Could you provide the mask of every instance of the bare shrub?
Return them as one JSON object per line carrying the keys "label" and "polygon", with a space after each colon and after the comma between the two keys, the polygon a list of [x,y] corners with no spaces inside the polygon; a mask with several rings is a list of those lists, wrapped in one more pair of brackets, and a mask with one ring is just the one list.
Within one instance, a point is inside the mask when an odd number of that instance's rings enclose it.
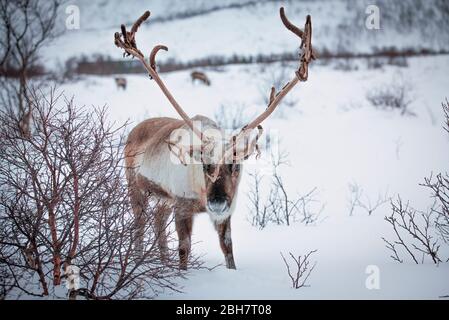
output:
{"label": "bare shrub", "polygon": [[11,282],[10,277],[8,271],[6,267],[0,263],[0,301],[5,299],[9,293],[12,288],[10,284]]}
{"label": "bare shrub", "polygon": [[[387,244],[387,248],[393,253],[392,258],[399,262],[403,262],[398,253],[397,246],[401,247],[405,250],[415,263],[418,263],[417,253],[422,255],[421,262],[423,262],[425,256],[429,256],[435,264],[442,261],[439,251],[441,243],[449,247],[449,176],[447,172],[443,174],[440,173],[435,176],[426,177],[421,185],[430,190],[431,196],[434,200],[432,207],[424,212],[420,212],[403,204],[400,198],[393,205],[393,212],[391,216],[385,218],[393,228],[397,239],[393,242],[383,239]],[[444,130],[449,134],[449,104],[447,100],[441,104],[445,115],[444,126]],[[449,257],[446,261],[449,262]]]}
{"label": "bare shrub", "polygon": [[29,78],[33,75],[38,75],[44,73],[43,68],[39,61],[39,51],[58,34],[55,29],[57,13],[60,3],[56,0],[45,1],[41,0],[31,1],[18,1],[0,0],[0,84],[5,90],[0,90],[1,102],[5,108],[15,111],[15,122],[19,125],[24,136],[29,135],[32,112],[29,91]]}
{"label": "bare shrub", "polygon": [[449,246],[449,176],[446,172],[444,175],[440,173],[435,176],[426,177],[422,186],[429,188],[431,190],[432,196],[435,200],[434,206],[432,208],[432,212],[436,214],[435,225],[439,233],[442,240]]}
{"label": "bare shrub", "polygon": [[403,56],[391,56],[389,57],[388,58],[387,63],[390,65],[398,67],[407,67],[409,66],[407,57]]}
{"label": "bare shrub", "polygon": [[[293,289],[297,289],[311,286],[306,283],[315,267],[317,262],[312,263],[311,265],[310,256],[318,250],[313,250],[303,256],[299,255],[297,258],[289,251],[289,255],[292,261],[289,263],[282,253],[280,253],[287,270],[287,272],[291,280]],[[292,265],[291,267],[290,265],[291,262]]]}
{"label": "bare shrub", "polygon": [[368,69],[380,69],[387,65],[399,67],[408,67],[408,60],[406,56],[397,54],[400,52],[395,50],[393,55],[388,55],[387,53],[387,57],[383,56],[377,56],[371,57],[366,59]]}
{"label": "bare shrub", "polygon": [[268,192],[263,192],[262,187],[264,176],[257,171],[250,174],[251,179],[250,190],[247,195],[249,200],[249,220],[253,226],[263,229],[270,223],[274,223],[278,225],[290,225],[294,222],[300,222],[308,225],[316,223],[324,209],[324,205],[320,205],[317,210],[315,205],[320,203],[317,199],[317,188],[314,188],[305,194],[293,197],[287,188],[279,171],[280,167],[287,164],[287,154],[281,152],[276,156],[272,155],[272,173],[269,178],[270,182],[270,186]]}
{"label": "bare shrub", "polygon": [[347,72],[354,71],[358,70],[358,67],[354,60],[350,58],[343,58],[341,59],[337,59],[336,63],[334,65],[334,69]]}
{"label": "bare shrub", "polygon": [[57,297],[66,291],[63,286],[74,269],[79,270],[79,285],[68,284],[70,298],[81,294],[90,299],[102,299],[152,297],[160,290],[176,289],[173,280],[179,274],[174,251],[162,260],[157,244],[158,234],[154,231],[152,211],[158,206],[150,206],[145,215],[145,236],[142,253],[137,255],[135,248],[135,228],[122,165],[123,128],[107,121],[105,108],[95,108],[91,111],[76,107],[72,100],[63,98],[52,90],[48,95],[34,91],[30,92],[33,103],[32,131],[29,138],[24,138],[13,123],[11,113],[0,112],[0,135],[2,142],[0,149],[0,269],[7,274],[0,283],[3,290],[14,289],[8,293],[13,297],[18,297],[22,292],[28,296],[50,296],[54,291]]}
{"label": "bare shrub", "polygon": [[248,123],[251,118],[245,114],[246,106],[243,104],[222,104],[214,114],[214,121],[218,124],[220,128],[227,129],[236,130],[241,128]]}
{"label": "bare shrub", "polygon": [[261,195],[261,191],[260,189],[261,185],[262,177],[258,171],[249,174],[252,180],[251,188],[248,194],[248,196],[250,203],[250,221],[253,226],[257,226],[261,229],[265,228],[271,220],[272,213],[269,207],[266,203],[262,203]]}
{"label": "bare shrub", "polygon": [[411,95],[412,88],[410,84],[405,81],[401,76],[399,79],[395,80],[388,84],[385,84],[375,88],[370,89],[366,94],[367,100],[374,106],[378,108],[388,109],[395,110],[399,110],[402,115],[408,114],[413,116],[415,114],[409,109],[409,105],[413,102]]}
{"label": "bare shrub", "polygon": [[394,231],[396,238],[393,242],[382,237],[387,247],[392,253],[392,258],[399,262],[403,262],[398,251],[398,246],[402,248],[416,264],[424,263],[426,256],[430,257],[435,264],[442,261],[438,254],[440,246],[438,239],[435,235],[433,222],[435,218],[433,209],[426,212],[420,212],[410,207],[408,203],[404,204],[399,196],[397,201],[392,203],[392,215],[384,218],[390,224]]}
{"label": "bare shrub", "polygon": [[387,193],[383,194],[378,194],[376,201],[374,201],[369,197],[364,195],[364,191],[357,183],[352,183],[348,185],[350,195],[348,199],[349,215],[352,216],[356,208],[360,208],[366,212],[370,216],[379,208],[390,200]]}
{"label": "bare shrub", "polygon": [[367,68],[370,69],[381,69],[386,63],[385,59],[381,57],[369,57],[371,58],[367,58],[366,63],[367,61]]}
{"label": "bare shrub", "polygon": [[444,129],[449,133],[449,102],[447,98],[446,98],[445,102],[442,103],[442,106],[445,117]]}
{"label": "bare shrub", "polygon": [[[246,105],[242,103],[237,103],[233,102],[220,105],[220,107],[215,111],[214,116],[215,121],[219,127],[225,130],[229,130],[233,132],[240,130],[249,123],[248,122],[256,116],[252,113],[247,111],[248,109]],[[258,145],[261,150],[269,150],[270,148],[272,138],[275,137],[272,132],[269,134],[265,135],[258,140]]]}

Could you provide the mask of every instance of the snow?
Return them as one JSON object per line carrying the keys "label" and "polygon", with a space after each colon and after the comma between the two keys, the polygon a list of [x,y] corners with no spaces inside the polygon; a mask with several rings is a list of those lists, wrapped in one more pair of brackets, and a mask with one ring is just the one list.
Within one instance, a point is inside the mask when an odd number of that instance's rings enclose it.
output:
{"label": "snow", "polygon": [[[57,27],[65,32],[63,36],[57,39],[43,50],[43,59],[48,67],[57,69],[58,63],[62,64],[69,58],[84,55],[100,54],[117,59],[121,59],[121,52],[114,46],[113,36],[120,28],[120,24],[125,23],[128,27],[146,10],[150,10],[152,14],[148,22],[142,25],[137,36],[138,43],[143,52],[148,52],[157,44],[168,45],[169,51],[158,56],[160,62],[172,59],[182,62],[213,56],[231,57],[235,54],[246,56],[277,54],[292,52],[299,44],[299,40],[284,28],[279,18],[279,7],[285,5],[287,15],[299,24],[307,14],[313,15],[313,27],[314,47],[321,50],[325,48],[333,53],[371,53],[378,49],[392,47],[402,50],[412,48],[419,50],[423,48],[435,50],[449,49],[447,33],[438,31],[444,24],[445,18],[437,17],[423,24],[415,21],[413,25],[402,30],[396,21],[397,15],[388,13],[394,9],[387,7],[381,15],[381,30],[368,30],[365,26],[367,1],[354,2],[349,0],[329,1],[238,1],[234,0],[218,1],[177,1],[154,0],[149,2],[135,0],[126,2],[126,6],[119,0],[103,1],[71,0],[66,5],[77,5],[80,10],[80,29],[65,30],[65,19],[69,16],[62,10]],[[428,1],[422,4],[423,8],[413,13],[417,19],[435,6],[435,1]],[[158,20],[181,13],[204,12],[208,13],[195,15],[191,17],[166,21]],[[239,8],[229,7],[230,4],[252,4]],[[387,2],[379,3],[383,11],[385,6],[395,7]],[[209,13],[207,9],[218,8]]]}
{"label": "snow", "polygon": [[[249,174],[257,170],[265,174],[263,189],[269,188],[270,163],[268,150],[259,161],[252,158],[245,163],[235,211],[232,220],[232,236],[237,270],[226,270],[215,229],[206,213],[195,218],[193,233],[193,253],[200,257],[210,269],[190,270],[185,278],[177,280],[183,293],[163,292],[158,299],[436,299],[449,294],[449,261],[434,265],[429,261],[416,265],[400,250],[404,263],[393,262],[382,238],[394,239],[393,231],[384,218],[392,213],[388,201],[370,214],[357,207],[351,216],[347,201],[351,196],[349,186],[354,183],[363,189],[363,201],[374,202],[382,194],[395,199],[398,195],[417,209],[426,211],[433,203],[428,190],[419,185],[430,173],[447,172],[449,160],[449,136],[444,131],[441,103],[449,94],[449,55],[408,58],[406,67],[387,65],[371,70],[363,58],[349,61],[358,68],[346,72],[335,66],[340,62],[316,62],[310,68],[308,81],[297,86],[287,97],[293,105],[284,104],[263,124],[266,134],[281,140],[274,148],[287,151],[289,164],[280,170],[291,195],[304,194],[316,187],[314,211],[324,208],[317,222],[307,226],[297,221],[289,226],[269,225],[261,231],[249,223],[250,208],[247,195],[251,181]],[[158,55],[158,61],[174,60],[185,62],[212,56],[230,57],[235,54],[246,56],[292,52],[298,48],[298,40],[283,27],[279,19],[278,8],[283,5],[292,21],[300,21],[309,13],[313,18],[313,45],[319,50],[325,48],[333,53],[372,53],[380,48],[448,50],[447,18],[432,10],[437,0],[420,2],[410,17],[414,24],[408,27],[397,23],[398,11],[381,11],[381,30],[365,29],[366,6],[370,1],[312,1],[194,0],[108,1],[70,0],[62,8],[57,27],[64,30],[66,5],[77,5],[80,9],[80,30],[68,30],[42,50],[41,62],[48,68],[58,70],[68,58],[100,54],[122,60],[122,52],[114,46],[113,35],[122,23],[129,25],[147,9],[153,12],[149,22],[142,25],[137,37],[140,49],[147,54],[155,44],[166,44],[170,50]],[[209,87],[191,83],[190,70],[161,74],[168,87],[189,115],[201,114],[213,118],[220,107],[244,106],[244,115],[251,116],[263,112],[271,84],[268,79],[281,68],[292,76],[297,63],[275,64],[232,65],[213,69],[203,68],[213,84]],[[74,96],[77,105],[108,106],[110,119],[119,125],[130,119],[130,127],[147,118],[159,116],[179,117],[155,84],[145,75],[123,75],[128,81],[127,90],[117,90],[113,76],[85,76],[58,86],[69,97]],[[373,107],[366,98],[366,93],[380,86],[400,82],[410,84],[413,101],[409,107],[415,116]],[[317,264],[308,281],[309,287],[293,290],[280,253],[303,255],[317,249],[310,259]],[[379,270],[380,289],[370,289],[366,286],[371,270]],[[64,288],[59,286],[51,297],[65,297]],[[449,256],[448,244],[439,250],[446,260]],[[167,18],[187,13],[192,15],[167,21]],[[421,17],[433,16],[420,25]],[[381,6],[392,2],[378,0]]]}
{"label": "snow", "polygon": [[[178,280],[184,293],[165,292],[159,299],[350,299],[435,299],[449,293],[449,263],[416,265],[405,256],[402,264],[393,261],[381,238],[393,239],[393,232],[383,217],[391,214],[390,203],[384,204],[371,215],[357,208],[351,217],[348,206],[349,183],[358,183],[366,196],[374,201],[381,193],[393,198],[399,195],[418,209],[426,210],[432,203],[428,190],[418,185],[432,172],[447,172],[449,139],[442,128],[443,118],[441,103],[448,94],[449,55],[409,58],[407,67],[384,66],[380,69],[367,69],[363,60],[355,61],[360,68],[349,72],[335,69],[332,65],[312,65],[308,82],[299,84],[291,94],[295,107],[280,105],[281,110],[263,124],[267,132],[273,131],[281,138],[280,149],[288,150],[290,166],[283,169],[282,174],[289,189],[302,195],[317,186],[319,205],[325,205],[321,218],[316,224],[307,226],[297,222],[290,226],[270,225],[262,231],[250,225],[247,193],[250,181],[248,173],[266,168],[267,153],[260,161],[251,160],[244,168],[236,210],[232,219],[233,244],[237,270],[228,270],[222,265],[210,271],[205,269],[190,271],[185,279]],[[264,107],[261,89],[269,94],[265,76],[273,69],[285,68],[293,75],[296,64],[273,64],[268,66],[256,65],[228,66],[219,70],[206,70],[213,84],[209,87],[191,84],[188,71],[163,74],[163,78],[178,101],[190,115],[201,114],[212,117],[221,104],[244,104],[249,114],[263,111]],[[74,95],[78,105],[108,105],[111,119],[120,123],[129,119],[135,123],[151,116],[177,116],[155,84],[145,75],[127,75],[128,87],[126,91],[116,89],[113,77],[85,77],[80,81],[63,84],[62,88],[67,96]],[[409,115],[401,116],[398,112],[376,109],[365,98],[366,92],[383,83],[391,83],[399,78],[406,79],[412,86],[413,101],[410,107],[416,116]],[[207,214],[200,214],[195,220],[193,234],[193,254],[200,255],[208,267],[224,263],[217,235]],[[280,253],[304,254],[315,249],[319,250],[310,259],[318,264],[308,280],[310,287],[292,290]],[[380,289],[368,290],[365,284],[369,266],[378,266],[380,274]],[[449,257],[448,248],[442,246],[442,257]],[[175,45],[182,52],[182,45]]]}

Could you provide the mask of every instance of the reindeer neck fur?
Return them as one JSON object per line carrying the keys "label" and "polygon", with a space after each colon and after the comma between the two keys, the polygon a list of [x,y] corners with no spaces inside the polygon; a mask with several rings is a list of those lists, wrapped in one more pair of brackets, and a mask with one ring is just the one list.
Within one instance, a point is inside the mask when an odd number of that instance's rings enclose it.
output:
{"label": "reindeer neck fur", "polygon": [[[205,200],[205,185],[203,169],[201,164],[188,164],[187,166],[173,161],[173,158],[166,142],[174,130],[181,128],[190,131],[184,121],[165,117],[160,118],[154,118],[143,121],[134,128],[129,135],[125,150],[126,162],[128,170],[131,170],[134,176],[141,176],[147,179],[150,184],[156,185],[172,198],[196,199],[203,203]],[[194,116],[192,120],[201,122],[202,129],[217,128],[216,123],[207,117],[201,116]]]}

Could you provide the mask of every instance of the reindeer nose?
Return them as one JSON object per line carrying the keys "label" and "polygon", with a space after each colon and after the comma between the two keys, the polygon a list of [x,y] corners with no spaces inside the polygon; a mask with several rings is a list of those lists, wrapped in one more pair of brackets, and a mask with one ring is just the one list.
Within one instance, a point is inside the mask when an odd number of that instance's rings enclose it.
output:
{"label": "reindeer nose", "polygon": [[225,202],[227,200],[225,195],[223,195],[217,194],[219,195],[215,195],[211,197],[210,196],[210,201],[213,202]]}
{"label": "reindeer nose", "polygon": [[220,214],[224,212],[228,209],[228,205],[226,199],[220,197],[220,200],[216,200],[218,199],[216,198],[208,202],[207,204],[209,211]]}

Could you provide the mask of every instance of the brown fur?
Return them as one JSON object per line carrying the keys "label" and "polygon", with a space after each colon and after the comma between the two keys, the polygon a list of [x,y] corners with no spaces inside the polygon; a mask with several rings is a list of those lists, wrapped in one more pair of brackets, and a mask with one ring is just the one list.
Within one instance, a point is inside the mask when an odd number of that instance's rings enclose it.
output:
{"label": "brown fur", "polygon": [[127,82],[126,78],[118,77],[116,77],[115,80],[116,84],[118,89],[123,88],[121,89],[126,90],[127,86]]}
{"label": "brown fur", "polygon": [[205,73],[197,71],[195,71],[191,73],[191,78],[193,83],[196,80],[198,80],[205,84],[205,85],[210,86],[211,83],[210,80]]}
{"label": "brown fur", "polygon": [[[211,189],[218,184],[222,185],[224,189],[228,202],[231,202],[235,195],[238,186],[239,180],[239,173],[235,171],[233,172],[230,167],[231,165],[226,164],[221,166],[220,171],[222,173],[216,182],[212,183],[210,179],[206,179],[206,194],[211,194],[212,190]],[[208,171],[209,174],[213,174],[215,167],[213,164]]]}
{"label": "brown fur", "polygon": [[[194,215],[206,211],[205,204],[205,198],[213,192],[213,188],[219,186],[225,192],[227,203],[231,204],[237,190],[239,171],[233,172],[229,165],[223,165],[220,176],[214,184],[209,179],[205,179],[206,183],[206,189],[203,196],[198,199],[188,199],[173,195],[167,190],[143,176],[135,172],[136,164],[136,157],[141,154],[151,154],[162,148],[167,148],[166,142],[172,131],[184,125],[184,121],[165,117],[148,119],[140,123],[130,132],[125,149],[125,159],[130,198],[135,217],[138,240],[141,244],[143,238],[144,222],[142,215],[146,209],[149,194],[160,200],[153,213],[155,218],[155,228],[158,235],[158,245],[163,258],[167,251],[167,238],[165,230],[169,216],[173,212],[179,244],[178,249],[181,269],[187,269],[188,259],[191,249],[191,239]],[[219,237],[220,245],[225,257],[227,268],[235,268],[230,233],[230,216],[221,223],[214,222]],[[213,171],[214,166],[210,166],[209,171]]]}

